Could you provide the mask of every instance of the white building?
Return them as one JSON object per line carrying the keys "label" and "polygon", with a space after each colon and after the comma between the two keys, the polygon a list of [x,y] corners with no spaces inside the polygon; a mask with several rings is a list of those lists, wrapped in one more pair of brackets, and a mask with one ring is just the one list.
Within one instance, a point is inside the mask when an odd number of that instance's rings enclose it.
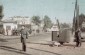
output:
{"label": "white building", "polygon": [[32,28],[31,29],[36,31],[36,30],[40,29],[38,30],[42,31],[44,24],[42,23],[41,22],[40,26],[38,26],[32,23],[30,18],[26,16],[25,17],[19,16],[16,16],[12,17],[6,18],[2,20],[3,22],[3,27],[5,31],[5,35],[12,35],[12,31],[14,28],[18,29],[16,28],[20,29],[22,25],[24,25],[28,28]]}
{"label": "white building", "polygon": [[30,19],[29,17],[25,17],[17,16],[15,17],[11,17],[3,19],[2,18],[3,23],[3,27],[5,31],[4,30],[6,36],[7,35],[12,35],[12,30],[14,29],[21,28],[22,24],[23,25],[29,26],[31,24]]}
{"label": "white building", "polygon": [[11,21],[7,20],[5,21],[3,21],[3,25],[4,31],[5,32],[4,35],[12,35],[12,30],[16,28],[17,30],[17,23],[15,21],[9,20]]}
{"label": "white building", "polygon": [[15,17],[10,17],[11,19],[17,22],[17,24],[31,24],[30,18],[26,16],[25,17],[19,16],[13,16]]}

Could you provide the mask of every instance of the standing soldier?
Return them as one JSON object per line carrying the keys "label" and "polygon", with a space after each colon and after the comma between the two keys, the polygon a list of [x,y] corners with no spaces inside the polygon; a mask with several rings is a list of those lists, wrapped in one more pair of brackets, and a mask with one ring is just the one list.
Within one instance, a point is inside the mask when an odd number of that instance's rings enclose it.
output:
{"label": "standing soldier", "polygon": [[22,28],[20,32],[21,32],[21,37],[22,49],[24,51],[26,51],[26,40],[28,37],[28,32],[26,28],[24,27],[26,26],[22,26]]}
{"label": "standing soldier", "polygon": [[79,28],[75,33],[76,43],[76,47],[81,46],[81,30]]}

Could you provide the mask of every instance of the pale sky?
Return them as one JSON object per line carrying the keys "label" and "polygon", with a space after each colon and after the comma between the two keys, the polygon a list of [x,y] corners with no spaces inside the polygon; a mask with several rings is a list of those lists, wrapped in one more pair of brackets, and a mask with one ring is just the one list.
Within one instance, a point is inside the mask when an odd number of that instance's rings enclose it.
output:
{"label": "pale sky", "polygon": [[[58,20],[59,19],[60,22],[63,22],[72,23],[73,16],[74,14],[75,0],[0,0],[0,2],[4,7],[4,12],[3,10],[4,16],[5,17],[20,16],[25,16],[32,17],[34,15],[39,15],[41,18],[45,16],[43,15],[48,15],[54,23],[55,21],[55,16]],[[80,14],[83,13],[85,14],[85,0],[78,0],[78,2],[80,6]]]}

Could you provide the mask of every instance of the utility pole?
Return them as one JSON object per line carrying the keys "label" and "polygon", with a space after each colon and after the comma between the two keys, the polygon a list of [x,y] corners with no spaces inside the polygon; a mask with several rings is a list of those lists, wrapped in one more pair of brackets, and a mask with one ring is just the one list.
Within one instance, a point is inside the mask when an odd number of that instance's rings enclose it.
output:
{"label": "utility pole", "polygon": [[56,23],[59,29],[60,29],[60,26],[58,18],[57,20],[55,16]]}
{"label": "utility pole", "polygon": [[76,0],[75,5],[74,16],[74,22],[73,20],[74,24],[75,32],[79,27],[79,9],[78,0]]}

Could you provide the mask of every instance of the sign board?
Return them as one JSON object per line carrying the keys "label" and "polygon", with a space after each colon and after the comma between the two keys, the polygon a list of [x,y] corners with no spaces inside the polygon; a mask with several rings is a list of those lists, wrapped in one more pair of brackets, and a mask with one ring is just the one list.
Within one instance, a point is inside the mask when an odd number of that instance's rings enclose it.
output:
{"label": "sign board", "polygon": [[59,31],[59,28],[57,26],[53,26],[51,29],[51,31]]}

